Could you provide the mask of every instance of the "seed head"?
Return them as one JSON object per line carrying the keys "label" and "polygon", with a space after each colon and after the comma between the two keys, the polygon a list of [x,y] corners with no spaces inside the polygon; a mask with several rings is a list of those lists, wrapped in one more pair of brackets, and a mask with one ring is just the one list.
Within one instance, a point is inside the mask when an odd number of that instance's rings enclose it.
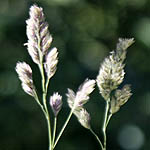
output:
{"label": "seed head", "polygon": [[21,84],[24,91],[28,94],[34,97],[35,95],[35,89],[33,84],[32,75],[32,71],[29,65],[24,62],[18,62],[16,66],[16,71],[18,75],[20,80],[21,80],[22,84]]}
{"label": "seed head", "polygon": [[57,48],[53,48],[46,56],[46,61],[44,65],[46,73],[47,73],[47,76],[49,79],[55,74],[57,67],[58,60],[57,55],[58,55]]}
{"label": "seed head", "polygon": [[41,57],[42,57],[47,53],[52,41],[52,38],[50,34],[49,33],[48,29],[48,25],[45,19],[44,15],[43,10],[42,8],[35,5],[32,5],[29,12],[30,18],[26,21],[27,25],[27,31],[28,43],[26,43],[28,50],[29,53],[31,57],[36,64],[39,64],[40,62]]}
{"label": "seed head", "polygon": [[125,50],[125,52],[127,48],[131,46],[134,42],[134,38],[126,39],[128,38],[119,38],[116,48],[117,51]]}
{"label": "seed head", "polygon": [[133,39],[119,39],[119,42],[116,47],[116,50],[111,52],[110,54],[104,61],[101,65],[98,76],[97,77],[97,84],[99,88],[101,94],[105,100],[106,100],[110,99],[110,95],[113,90],[117,89],[119,85],[123,82],[124,76],[125,75],[124,68],[125,64],[123,64],[124,61],[126,57],[126,49],[134,42]]}
{"label": "seed head", "polygon": [[134,43],[134,39],[133,38],[127,39],[119,38],[119,40],[116,47],[116,54],[113,56],[117,57],[115,59],[123,63],[124,59],[125,61],[127,51],[126,51],[128,47],[129,47]]}
{"label": "seed head", "polygon": [[132,95],[130,85],[125,85],[121,90],[117,89],[115,92],[115,95],[112,97],[110,109],[110,113],[114,114],[115,113],[118,111],[119,111],[120,107],[126,103],[131,96]]}
{"label": "seed head", "polygon": [[91,121],[90,114],[85,110],[87,109],[82,108],[78,111],[74,111],[74,113],[78,120],[82,126],[88,129],[90,129],[90,119]]}
{"label": "seed head", "polygon": [[67,100],[68,104],[71,109],[74,107],[74,103],[76,95],[75,94],[73,90],[69,89],[68,88],[68,93],[66,94],[67,96]]}
{"label": "seed head", "polygon": [[92,80],[86,79],[84,83],[81,85],[80,86],[76,94],[75,94],[73,90],[69,89],[68,90],[67,97],[67,101],[69,106],[73,111],[74,115],[75,115],[82,126],[88,129],[90,129],[90,116],[89,114],[83,106],[89,99],[89,95],[94,89],[95,84],[95,80]]}
{"label": "seed head", "polygon": [[99,73],[97,77],[97,84],[99,88],[101,95],[105,98],[103,99],[108,100],[110,95],[111,91],[115,89],[122,83],[124,76],[125,73],[123,68],[124,66],[124,65],[120,63],[113,59],[110,58],[112,57],[108,57],[107,59],[106,57],[100,68]]}
{"label": "seed head", "polygon": [[76,94],[70,89],[68,89],[67,97],[68,97],[67,101],[70,108],[73,109],[78,109],[84,105],[89,99],[89,95],[94,89],[95,84],[95,80],[92,80],[86,79],[84,83],[80,86]]}
{"label": "seed head", "polygon": [[50,104],[52,109],[55,116],[56,118],[58,114],[62,107],[62,95],[61,97],[58,93],[54,93],[53,96],[50,97]]}

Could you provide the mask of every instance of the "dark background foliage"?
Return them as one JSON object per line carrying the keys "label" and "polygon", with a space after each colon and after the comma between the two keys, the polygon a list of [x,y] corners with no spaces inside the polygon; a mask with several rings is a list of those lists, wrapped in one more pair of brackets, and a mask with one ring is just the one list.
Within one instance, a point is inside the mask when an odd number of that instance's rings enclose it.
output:
{"label": "dark background foliage", "polygon": [[[28,17],[28,11],[30,6],[35,3],[43,7],[49,25],[50,31],[54,39],[52,47],[56,46],[59,51],[59,62],[57,71],[50,83],[49,92],[50,96],[54,91],[58,91],[63,97],[63,108],[59,115],[58,132],[69,112],[66,102],[66,97],[67,87],[77,91],[78,86],[87,78],[96,78],[100,64],[110,51],[114,49],[119,37],[125,37],[127,38],[134,37],[136,42],[133,46],[128,49],[125,71],[126,71],[125,79],[123,84],[128,83],[132,84],[132,90],[133,94],[128,103],[123,106],[119,112],[114,115],[110,123],[107,131],[108,135],[108,150],[150,150],[150,132],[149,128],[150,124],[150,38],[150,0],[39,0],[35,1],[23,0],[1,0],[0,3],[0,90],[0,150],[48,150],[47,128],[44,116],[34,100],[29,96],[24,93],[21,87],[15,71],[15,66],[17,61],[25,61],[30,64],[33,70],[33,76],[37,87],[39,91],[41,90],[40,77],[37,66],[33,63],[26,49],[23,44],[27,42],[25,21]],[[92,135],[78,123],[76,118],[73,116],[62,137],[55,150],[96,150],[100,149],[98,143]],[[91,122],[92,126],[102,140],[102,134],[101,130],[104,108],[104,101],[99,94],[98,87],[92,94],[90,100],[86,106],[91,115]]]}

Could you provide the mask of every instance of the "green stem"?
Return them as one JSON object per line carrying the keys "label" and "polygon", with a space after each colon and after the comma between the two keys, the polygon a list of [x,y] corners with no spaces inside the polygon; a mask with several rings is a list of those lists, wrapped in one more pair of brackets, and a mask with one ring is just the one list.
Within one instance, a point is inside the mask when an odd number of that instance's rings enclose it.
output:
{"label": "green stem", "polygon": [[104,117],[103,128],[102,127],[104,138],[104,145],[103,150],[106,150],[106,140],[107,142],[106,130],[108,118],[109,105],[109,101],[107,99],[106,104],[106,105]]}
{"label": "green stem", "polygon": [[[54,123],[53,136],[52,145],[54,145],[55,138],[56,132],[57,121],[57,117],[54,118]],[[54,147],[53,146],[53,148],[54,148]]]}
{"label": "green stem", "polygon": [[107,127],[109,122],[112,116],[112,114],[109,114],[106,125],[106,129]]}
{"label": "green stem", "polygon": [[95,132],[90,128],[91,133],[95,136],[100,145],[102,150],[103,150],[103,146],[99,138]]}
{"label": "green stem", "polygon": [[39,33],[40,32],[38,29],[37,33],[38,43],[38,50],[40,62],[41,63],[37,66],[39,66],[40,74],[41,72],[42,82],[42,88],[43,92],[42,96],[43,104],[45,111],[45,115],[47,122],[48,129],[49,145],[49,150],[53,150],[52,146],[51,135],[51,128],[50,117],[49,112],[47,106],[46,100],[47,92],[48,82],[45,86],[45,76],[44,72],[43,59],[43,53],[41,47],[41,39]]}
{"label": "green stem", "polygon": [[49,150],[53,150],[52,146],[51,137],[51,127],[49,115],[48,115],[46,119],[47,119],[48,130],[49,144]]}
{"label": "green stem", "polygon": [[48,78],[46,82],[45,88],[46,90],[46,94],[47,92],[48,87],[50,79],[50,78]]}
{"label": "green stem", "polygon": [[43,64],[41,64],[40,69],[41,70],[42,82],[43,96],[43,104],[47,115],[46,120],[47,120],[48,130],[49,144],[49,150],[52,150],[52,146],[51,135],[51,127],[50,118],[49,111],[48,110],[46,101],[47,89],[45,85],[45,80],[44,69]]}
{"label": "green stem", "polygon": [[73,113],[74,109],[72,109],[69,114],[60,132],[53,146],[53,149],[55,147],[58,142],[66,127]]}
{"label": "green stem", "polygon": [[[36,91],[34,91],[35,95],[34,97],[37,102],[42,110],[44,114],[47,121],[48,127],[48,132],[50,137],[51,137],[51,133],[49,129],[50,125],[50,123],[49,118],[47,114],[47,110],[46,112],[43,106],[40,102],[37,94]],[[52,150],[52,146],[49,145],[49,150]],[[50,140],[51,140],[51,139],[50,138]]]}
{"label": "green stem", "polygon": [[40,102],[37,94],[35,90],[34,93],[35,96],[34,97],[38,105],[39,105],[43,112],[46,118],[46,114],[47,115],[43,106]]}

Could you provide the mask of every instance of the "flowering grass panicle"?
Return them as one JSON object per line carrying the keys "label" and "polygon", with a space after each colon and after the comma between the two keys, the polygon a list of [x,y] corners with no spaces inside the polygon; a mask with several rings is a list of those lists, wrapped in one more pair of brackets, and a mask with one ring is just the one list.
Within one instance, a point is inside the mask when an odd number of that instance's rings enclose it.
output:
{"label": "flowering grass panicle", "polygon": [[52,38],[50,34],[49,35],[48,25],[45,19],[44,15],[43,10],[42,8],[37,6],[38,5],[32,5],[29,12],[30,18],[26,21],[27,25],[27,31],[28,43],[26,44],[27,46],[28,51],[31,57],[36,64],[40,64],[44,55],[48,53],[48,50],[51,44],[52,40]]}
{"label": "flowering grass panicle", "polygon": [[95,84],[95,80],[92,80],[86,79],[84,83],[81,85],[80,86],[76,94],[70,89],[68,89],[67,97],[67,101],[70,108],[71,108],[72,112],[77,118],[79,122],[80,122],[82,126],[86,128],[90,128],[90,115],[83,106],[89,99],[89,95],[94,89]]}
{"label": "flowering grass panicle", "polygon": [[55,74],[57,66],[58,60],[58,53],[57,48],[53,48],[53,49],[49,51],[50,46],[52,41],[52,38],[49,32],[47,23],[44,16],[43,10],[42,8],[37,6],[38,5],[34,5],[30,7],[29,16],[30,16],[28,20],[26,22],[27,25],[26,29],[26,33],[28,38],[28,42],[24,45],[27,45],[28,52],[32,59],[34,63],[38,65],[41,76],[42,96],[42,98],[40,98],[35,90],[35,86],[33,84],[32,75],[32,71],[30,67],[30,66],[25,63],[17,63],[16,68],[16,70],[22,83],[22,86],[25,92],[34,97],[36,101],[42,110],[45,116],[47,122],[48,128],[49,146],[49,150],[53,150],[54,144],[56,145],[54,139],[55,141],[56,127],[56,121],[59,110],[60,111],[62,104],[62,97],[57,93],[56,93],[51,97],[51,101],[50,104],[54,113],[55,120],[54,127],[54,131],[52,136],[51,131],[51,124],[50,115],[47,104],[47,96],[49,81],[51,77]]}
{"label": "flowering grass panicle", "polygon": [[[52,38],[48,29],[48,24],[45,20],[43,9],[34,4],[30,9],[29,14],[29,18],[26,22],[27,26],[26,31],[28,39],[28,42],[26,43],[28,52],[32,59],[34,63],[38,65],[41,77],[42,95],[43,96],[39,97],[37,92],[36,87],[33,83],[32,74],[32,70],[28,64],[24,62],[18,62],[15,68],[21,82],[22,87],[25,92],[30,95],[33,96],[37,103],[40,107],[44,115],[47,122],[48,132],[48,137],[49,145],[48,150],[54,150],[67,125],[73,114],[76,116],[79,122],[82,126],[90,131],[95,137],[99,143],[101,149],[106,150],[106,129],[113,114],[119,111],[120,107],[126,103],[131,96],[131,90],[129,85],[125,85],[122,89],[118,89],[119,86],[123,81],[125,73],[124,68],[125,64],[124,63],[126,56],[127,51],[125,50],[135,41],[132,39],[124,39],[120,38],[118,44],[117,42],[116,50],[112,51],[108,57],[104,59],[104,61],[101,65],[99,71],[96,81],[94,80],[86,79],[83,84],[81,84],[76,93],[72,90],[68,88],[67,99],[67,103],[71,110],[66,119],[60,131],[61,132],[57,132],[57,122],[58,114],[62,108],[62,96],[58,94],[58,92],[55,93],[47,100],[49,82],[51,78],[55,73],[57,68],[58,60],[58,53],[57,48],[53,48],[49,50],[52,42]],[[90,115],[84,106],[89,100],[89,95],[94,91],[96,82],[97,83],[100,93],[105,100],[106,104],[106,108],[104,114],[104,118],[102,130],[103,132],[103,143],[98,136],[93,130],[90,124],[91,119]],[[49,111],[48,103],[50,105],[53,112]],[[53,125],[51,122],[53,119]]]}
{"label": "flowering grass panicle", "polygon": [[125,66],[124,61],[126,57],[127,52],[127,48],[134,43],[134,39],[133,38],[129,39],[126,39],[120,38],[118,44],[117,42],[116,50],[112,51],[110,54],[104,61],[101,65],[99,71],[99,73],[96,80],[100,93],[105,100],[106,102],[106,106],[104,116],[103,127],[102,129],[104,137],[103,143],[101,146],[102,150],[106,150],[106,129],[113,114],[119,111],[120,107],[127,102],[127,101],[131,96],[131,90],[129,85],[125,85],[121,90],[117,88],[119,87],[119,85],[123,82],[125,73],[124,68]]}
{"label": "flowering grass panicle", "polygon": [[123,69],[124,67],[124,65],[119,62],[118,62],[114,59],[112,59],[111,54],[109,57],[105,58],[105,59],[100,68],[99,73],[97,77],[97,84],[99,88],[101,94],[105,100],[109,100],[110,94],[112,91],[113,90],[117,88],[120,83],[122,83],[124,76],[125,73]]}
{"label": "flowering grass panicle", "polygon": [[100,67],[99,73],[97,77],[97,84],[99,88],[101,94],[105,100],[109,100],[110,99],[110,95],[113,90],[117,89],[119,85],[123,82],[124,76],[125,75],[124,68],[125,64],[123,64],[124,61],[126,57],[126,49],[134,42],[133,38],[129,39],[124,39],[120,38],[119,41],[119,42],[116,47],[116,50],[111,52],[110,54],[104,61]]}

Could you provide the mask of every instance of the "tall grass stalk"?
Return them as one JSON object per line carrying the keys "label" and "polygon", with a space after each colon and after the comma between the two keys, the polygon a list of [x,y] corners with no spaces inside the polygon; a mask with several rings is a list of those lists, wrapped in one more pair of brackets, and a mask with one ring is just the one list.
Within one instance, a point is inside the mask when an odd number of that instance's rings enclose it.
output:
{"label": "tall grass stalk", "polygon": [[[56,71],[57,67],[58,59],[58,52],[56,47],[50,49],[52,41],[52,37],[48,29],[48,24],[45,20],[45,17],[42,8],[36,5],[30,6],[29,18],[26,22],[27,26],[27,34],[28,40],[26,44],[28,52],[32,59],[34,63],[38,66],[41,77],[42,94],[42,98],[39,97],[34,83],[32,77],[32,70],[30,66],[25,62],[18,62],[16,65],[16,71],[21,82],[22,87],[25,92],[34,98],[37,103],[40,107],[44,115],[47,122],[49,143],[48,150],[54,150],[68,124],[70,120],[72,115],[75,115],[82,126],[87,129],[94,135],[100,146],[101,150],[107,150],[107,135],[106,131],[110,120],[115,113],[119,111],[120,107],[126,103],[131,96],[131,92],[130,85],[124,85],[122,89],[119,89],[119,85],[123,82],[125,73],[124,69],[125,65],[124,61],[126,57],[127,52],[127,48],[134,42],[133,38],[127,39],[120,38],[118,42],[115,50],[111,52],[109,56],[105,58],[100,67],[99,72],[96,79],[87,79],[81,84],[76,92],[68,88],[67,97],[67,103],[71,110],[59,133],[57,135],[57,121],[58,115],[62,107],[62,96],[56,92],[49,98],[47,98],[49,84],[51,79],[54,75]],[[89,95],[94,91],[96,83],[101,95],[104,99],[106,103],[106,107],[104,113],[104,117],[102,130],[103,134],[103,139],[96,134],[92,128],[90,123],[91,121],[91,117],[88,111],[86,110],[85,105],[89,100]],[[49,109],[50,105],[53,115]],[[51,123],[52,118],[54,121]]]}

